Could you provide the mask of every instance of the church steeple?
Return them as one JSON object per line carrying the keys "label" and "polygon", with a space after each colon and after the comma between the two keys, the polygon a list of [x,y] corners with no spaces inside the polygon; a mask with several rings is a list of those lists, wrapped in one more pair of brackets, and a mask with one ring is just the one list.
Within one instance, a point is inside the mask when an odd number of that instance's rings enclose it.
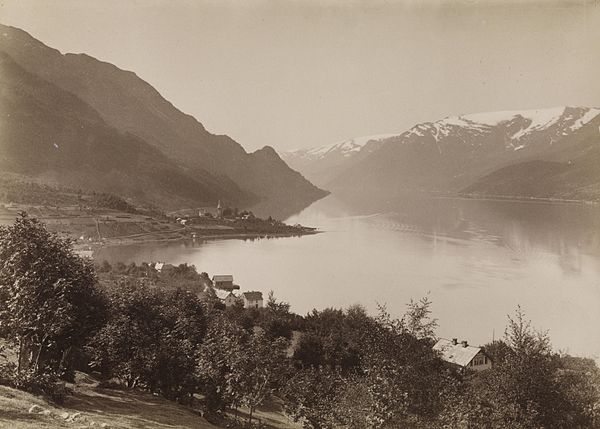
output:
{"label": "church steeple", "polygon": [[217,206],[217,216],[220,218],[222,218],[223,214],[223,210],[222,208],[221,201],[219,198]]}

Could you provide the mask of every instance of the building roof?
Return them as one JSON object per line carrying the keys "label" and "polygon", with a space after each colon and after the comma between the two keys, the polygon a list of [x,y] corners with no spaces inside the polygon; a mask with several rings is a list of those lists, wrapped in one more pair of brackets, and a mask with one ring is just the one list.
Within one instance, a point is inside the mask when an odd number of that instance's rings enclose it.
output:
{"label": "building roof", "polygon": [[231,275],[214,275],[212,279],[213,282],[233,282],[233,276]]}
{"label": "building roof", "polygon": [[471,361],[482,349],[479,347],[469,346],[471,345],[464,346],[460,341],[455,345],[452,340],[444,339],[440,339],[433,347],[434,350],[441,352],[442,360],[462,366],[467,366]]}
{"label": "building roof", "polygon": [[232,292],[224,290],[219,289],[215,289],[215,294],[220,300],[224,300],[232,294],[235,299],[236,297]]}
{"label": "building roof", "polygon": [[93,250],[76,250],[75,253],[79,256],[83,258],[93,258]]}
{"label": "building roof", "polygon": [[163,268],[164,264],[163,262],[158,262],[155,264],[155,268],[158,272],[159,271]]}
{"label": "building roof", "polygon": [[244,292],[243,295],[246,300],[251,301],[261,300],[263,299],[262,292],[256,291],[251,291],[249,292]]}

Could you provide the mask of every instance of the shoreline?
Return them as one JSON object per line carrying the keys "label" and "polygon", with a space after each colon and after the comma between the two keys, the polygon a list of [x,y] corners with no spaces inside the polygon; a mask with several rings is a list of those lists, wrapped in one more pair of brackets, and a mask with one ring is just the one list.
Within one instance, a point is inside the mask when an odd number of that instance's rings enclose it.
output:
{"label": "shoreline", "polygon": [[434,198],[447,199],[477,200],[484,201],[498,201],[513,202],[536,203],[559,204],[568,204],[583,205],[596,206],[600,205],[600,201],[577,199],[568,199],[548,197],[526,197],[498,195],[486,195],[464,194],[457,194],[454,196],[434,196]]}
{"label": "shoreline", "polygon": [[[88,244],[82,243],[77,243],[73,246],[75,250],[90,250],[94,251],[100,248],[114,247],[119,246],[142,245],[154,243],[164,243],[192,241],[207,241],[212,239],[216,240],[239,239],[259,239],[299,237],[323,233],[323,231],[316,230],[308,230],[300,232],[258,233],[248,233],[240,232],[221,234],[211,234],[197,235],[194,237],[181,237],[145,238],[141,237],[131,238],[126,236],[122,238],[116,237],[105,238],[101,243],[97,242],[93,242]],[[147,235],[157,235],[151,233]]]}

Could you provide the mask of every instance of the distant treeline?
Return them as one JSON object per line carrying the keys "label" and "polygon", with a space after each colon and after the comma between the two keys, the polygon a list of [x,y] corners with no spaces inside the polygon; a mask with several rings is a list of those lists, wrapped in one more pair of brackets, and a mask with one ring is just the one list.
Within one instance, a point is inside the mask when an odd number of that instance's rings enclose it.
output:
{"label": "distant treeline", "polygon": [[[193,266],[182,265],[168,274],[158,274],[149,264],[101,264],[98,268],[73,254],[70,242],[48,232],[39,221],[22,214],[12,226],[0,228],[0,337],[18,358],[0,360],[0,382],[60,400],[66,395],[59,380],[72,380],[76,370],[95,374],[106,386],[127,389],[143,389],[180,402],[203,408],[206,416],[216,422],[226,419],[225,410],[247,407],[250,423],[257,408],[274,396],[281,398],[287,414],[307,428],[600,428],[600,372],[594,360],[553,353],[547,334],[533,330],[520,309],[509,319],[504,339],[484,346],[486,352],[494,361],[492,369],[476,373],[446,364],[433,349],[436,321],[431,318],[429,299],[409,302],[404,317],[395,320],[383,307],[375,318],[358,305],[344,310],[327,309],[300,316],[291,312],[289,304],[276,300],[271,293],[264,309],[225,308],[206,288],[210,281],[205,273],[198,274]],[[234,427],[234,421],[221,422]]]}

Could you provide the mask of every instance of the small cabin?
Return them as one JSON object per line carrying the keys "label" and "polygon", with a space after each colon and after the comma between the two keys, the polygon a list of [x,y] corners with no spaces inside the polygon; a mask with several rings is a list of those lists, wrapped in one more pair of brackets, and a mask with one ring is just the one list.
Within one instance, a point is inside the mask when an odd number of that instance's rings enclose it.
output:
{"label": "small cabin", "polygon": [[223,303],[224,303],[226,307],[231,307],[235,305],[240,301],[240,297],[239,297],[232,293],[234,292],[229,292],[229,294],[223,299]]}
{"label": "small cabin", "polygon": [[233,275],[215,275],[212,279],[213,286],[217,289],[228,290],[230,291],[235,289],[239,289],[239,286],[233,284]]}
{"label": "small cabin", "polygon": [[249,292],[244,292],[242,295],[244,306],[244,308],[263,308],[263,299],[262,292],[254,291]]}
{"label": "small cabin", "polygon": [[160,273],[167,274],[168,274],[175,269],[175,265],[169,264],[162,262],[157,262],[153,264],[155,270]]}
{"label": "small cabin", "polygon": [[440,339],[433,347],[434,350],[439,351],[443,360],[451,364],[456,365],[462,368],[467,368],[476,371],[480,371],[488,369],[492,367],[492,360],[487,356],[482,348],[469,345],[467,341],[458,342],[458,338],[453,338],[452,340],[444,339]]}
{"label": "small cabin", "polygon": [[235,295],[233,292],[226,290],[215,289],[214,291],[216,296],[226,307],[230,307],[236,305],[241,299],[240,297]]}

